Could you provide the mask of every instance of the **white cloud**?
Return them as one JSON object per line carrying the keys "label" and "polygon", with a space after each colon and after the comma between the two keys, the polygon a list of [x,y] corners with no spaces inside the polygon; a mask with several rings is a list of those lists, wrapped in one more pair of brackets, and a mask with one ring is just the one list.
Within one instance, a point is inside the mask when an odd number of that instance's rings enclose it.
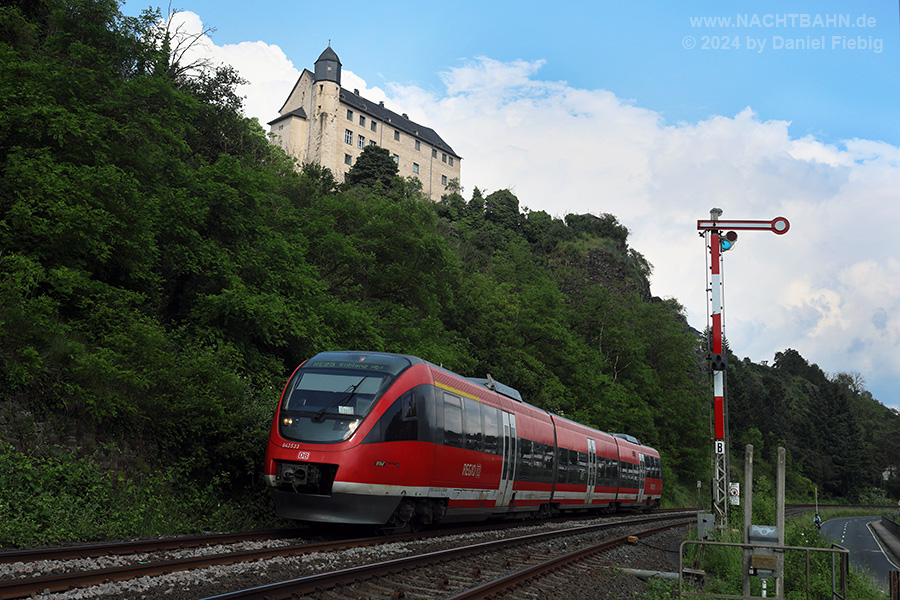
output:
{"label": "white cloud", "polygon": [[[833,146],[811,137],[791,138],[789,118],[762,122],[749,106],[734,116],[714,116],[696,123],[667,124],[660,114],[640,107],[605,90],[586,90],[539,78],[543,61],[502,62],[483,56],[440,73],[447,90],[441,96],[414,86],[390,84],[387,90],[368,87],[365,81],[344,67],[343,84],[438,131],[462,157],[462,182],[468,194],[476,186],[487,192],[510,187],[524,206],[559,216],[569,213],[614,213],[631,231],[630,244],[654,264],[653,293],[676,298],[688,308],[690,321],[700,329],[706,324],[705,281],[705,247],[695,227],[714,205],[724,209],[723,219],[769,219],[784,215],[792,226],[786,235],[743,231],[735,249],[725,255],[726,325],[731,347],[741,356],[770,361],[775,353],[791,346],[828,372],[859,370],[881,402],[900,407],[900,395],[893,395],[900,375],[900,246],[894,242],[900,215],[900,149],[882,142],[854,139]],[[300,73],[277,46],[259,42],[225,46],[205,45],[203,50],[222,62],[230,62],[252,83],[244,89],[248,113],[264,123],[275,115]]]}

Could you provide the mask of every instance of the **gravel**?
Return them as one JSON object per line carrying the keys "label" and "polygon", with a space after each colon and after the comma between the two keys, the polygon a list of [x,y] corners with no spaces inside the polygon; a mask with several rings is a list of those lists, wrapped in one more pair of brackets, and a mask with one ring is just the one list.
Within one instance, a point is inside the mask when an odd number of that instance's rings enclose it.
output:
{"label": "gravel", "polygon": [[[226,592],[351,566],[433,551],[447,547],[451,539],[454,544],[473,543],[511,535],[500,533],[455,535],[450,538],[427,539],[333,552],[324,552],[294,557],[284,557],[173,573],[157,577],[144,577],[123,582],[115,582],[59,593],[36,595],[34,600],[68,599],[139,599],[194,600]],[[522,597],[561,600],[588,598],[595,599],[609,598],[626,599],[645,597],[650,583],[644,578],[626,573],[622,568],[667,572],[678,571],[678,547],[687,529],[677,529],[668,531],[620,548],[604,555],[599,564],[566,569],[562,575],[548,577],[530,587],[534,593]],[[225,550],[221,547],[209,547],[168,552],[164,555],[119,557],[112,556],[74,561],[45,561],[41,563],[2,565],[0,576],[4,579],[45,575],[77,570],[98,569],[132,563],[136,560],[160,560],[166,557],[186,557],[232,550],[236,547],[232,545]],[[241,550],[302,543],[304,540],[278,540],[262,542],[245,542],[238,545]],[[534,531],[551,527],[571,527],[570,523],[534,525]],[[526,535],[531,528],[517,529],[515,535]],[[563,577],[563,581],[554,581],[554,577]]]}

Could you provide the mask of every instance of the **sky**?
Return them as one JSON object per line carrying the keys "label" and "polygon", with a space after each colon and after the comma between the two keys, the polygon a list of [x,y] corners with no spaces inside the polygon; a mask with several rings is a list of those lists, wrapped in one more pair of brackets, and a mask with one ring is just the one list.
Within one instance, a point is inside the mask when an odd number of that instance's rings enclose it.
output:
{"label": "sky", "polygon": [[[722,220],[790,220],[787,234],[744,230],[723,260],[725,334],[735,355],[771,364],[776,353],[791,347],[830,375],[842,372],[860,375],[875,399],[900,410],[900,244],[895,240],[900,217],[900,27],[897,2],[771,1],[560,1],[346,2],[181,0],[174,22],[187,34],[213,29],[193,48],[199,55],[234,66],[249,83],[241,87],[246,113],[264,125],[275,117],[303,69],[309,69],[329,43],[342,62],[342,85],[436,130],[463,160],[461,182],[466,199],[476,186],[485,194],[509,188],[524,208],[562,217],[570,213],[612,214],[629,229],[629,244],[652,263],[651,293],[681,302],[692,325],[701,331],[709,322],[707,248],[696,226],[714,207],[723,209]],[[124,4],[123,12],[135,15],[148,5]]]}

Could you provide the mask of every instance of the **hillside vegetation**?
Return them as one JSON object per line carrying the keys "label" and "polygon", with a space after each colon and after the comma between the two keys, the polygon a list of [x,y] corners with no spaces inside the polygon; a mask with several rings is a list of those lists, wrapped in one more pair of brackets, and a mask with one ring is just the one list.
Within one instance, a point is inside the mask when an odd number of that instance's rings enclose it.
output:
{"label": "hillside vegetation", "polygon": [[[650,265],[628,243],[628,231],[597,202],[599,215],[553,216],[523,209],[510,191],[449,193],[439,205],[426,199],[415,180],[399,179],[391,161],[371,147],[342,185],[327,171],[311,165],[298,170],[255,121],[241,117],[236,74],[228,67],[199,70],[177,63],[178,40],[156,27],[158,12],[126,19],[114,0],[48,0],[7,3],[0,8],[0,430],[0,546],[260,525],[272,518],[260,473],[270,418],[287,376],[297,364],[320,350],[348,349],[414,354],[462,374],[493,377],[520,390],[527,401],[610,432],[628,432],[661,450],[668,482],[707,478],[709,389],[704,352],[677,302],[650,296]],[[839,377],[829,379],[787,351],[774,368],[737,364],[731,424],[735,431],[770,447],[786,439],[797,467],[800,494],[819,480],[836,494],[853,495],[856,484],[877,485],[876,471],[897,461],[898,417]],[[784,414],[787,405],[819,415],[816,426],[833,437],[864,432],[867,441],[825,461],[820,454],[833,440],[802,429],[802,418]],[[844,417],[822,416],[817,403],[848,409]]]}

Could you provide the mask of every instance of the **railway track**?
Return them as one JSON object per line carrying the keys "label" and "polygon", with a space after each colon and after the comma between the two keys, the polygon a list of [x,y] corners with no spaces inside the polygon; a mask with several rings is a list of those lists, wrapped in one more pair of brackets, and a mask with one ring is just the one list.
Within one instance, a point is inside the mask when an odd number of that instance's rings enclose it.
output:
{"label": "railway track", "polygon": [[31,562],[43,560],[70,560],[113,555],[126,555],[147,552],[157,552],[222,544],[232,544],[241,542],[290,538],[295,538],[306,533],[300,529],[270,529],[238,533],[207,534],[121,542],[100,543],[70,546],[4,551],[0,553],[0,565],[18,562]]}
{"label": "railway track", "polygon": [[[695,524],[692,519],[655,516],[618,522],[569,528],[468,545],[386,561],[361,565],[208,597],[204,600],[274,600],[294,597],[367,600],[429,598],[441,597],[462,600],[496,598],[505,591],[520,587],[526,582],[576,562],[620,546],[637,537],[651,536],[671,528],[684,528]],[[603,531],[630,529],[628,535],[614,535],[598,542],[595,538]],[[646,528],[647,522],[670,521],[664,525]]]}
{"label": "railway track", "polygon": [[[48,592],[62,592],[70,589],[124,581],[140,577],[152,577],[184,571],[202,569],[217,565],[228,565],[312,554],[331,555],[367,547],[415,542],[436,538],[496,530],[502,526],[444,530],[437,532],[349,539],[319,543],[277,544],[273,547],[219,551],[227,540],[225,536],[200,536],[193,538],[177,538],[136,543],[94,545],[61,549],[57,548],[3,553],[2,562],[46,560],[63,561],[60,557],[117,556],[127,564],[101,569],[79,570],[85,567],[63,567],[65,572],[47,576],[12,579],[0,582],[0,598],[4,599],[29,597]],[[193,556],[147,560],[146,552],[161,551],[178,555],[178,550],[212,543],[215,551],[198,556]],[[247,540],[270,540],[297,535],[294,531],[275,530],[268,532],[255,532],[229,537],[238,544]],[[141,552],[130,559],[123,556],[134,551]],[[607,522],[600,528],[617,526],[615,522]]]}

